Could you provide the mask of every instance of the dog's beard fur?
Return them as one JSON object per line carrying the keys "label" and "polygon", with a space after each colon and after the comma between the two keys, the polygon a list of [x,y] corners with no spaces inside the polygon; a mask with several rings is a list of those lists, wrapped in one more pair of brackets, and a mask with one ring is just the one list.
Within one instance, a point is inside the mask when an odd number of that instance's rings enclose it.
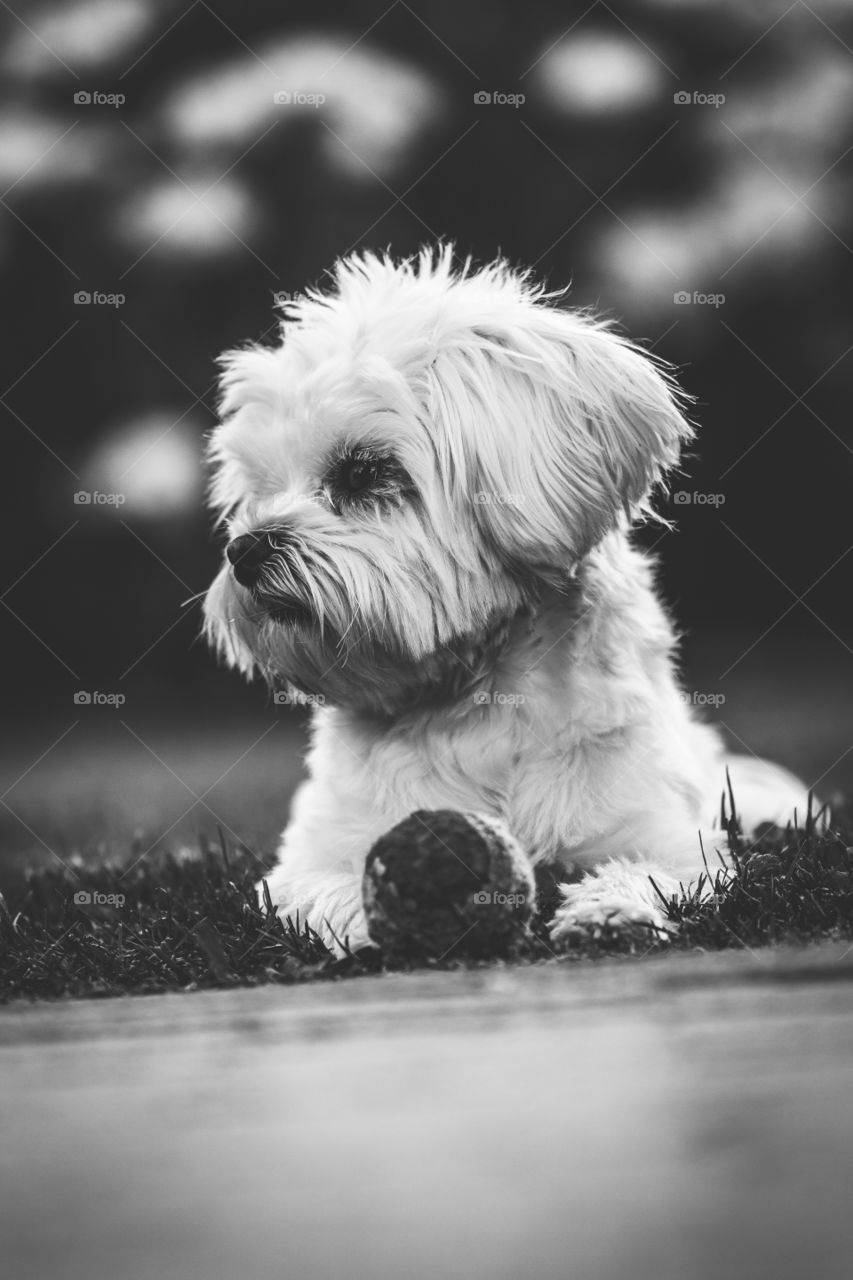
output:
{"label": "dog's beard fur", "polygon": [[[386,716],[458,701],[488,677],[525,618],[534,616],[544,593],[565,592],[571,609],[577,568],[603,536],[645,510],[648,493],[690,434],[669,382],[650,360],[591,319],[547,306],[539,290],[501,264],[454,276],[449,251],[400,265],[370,256],[338,264],[335,292],[298,303],[277,352],[256,348],[226,357],[224,421],[213,438],[214,498],[233,534],[269,530],[276,549],[251,590],[237,584],[226,565],[205,601],[208,636],[231,664],[335,705]],[[408,482],[364,505],[344,506],[331,501],[322,477],[337,449],[366,443],[394,453]]]}
{"label": "dog's beard fur", "polygon": [[[366,714],[393,717],[421,709],[445,707],[472,697],[506,651],[516,626],[535,611],[539,592],[512,579],[497,563],[490,572],[463,572],[458,549],[441,563],[437,561],[438,539],[433,542],[432,562],[420,555],[409,562],[381,550],[381,523],[374,524],[371,555],[355,540],[343,547],[338,527],[324,528],[338,517],[309,514],[313,532],[288,541],[270,560],[252,591],[238,585],[229,570],[223,569],[210,591],[207,608],[236,654],[250,653],[255,668],[273,689],[286,689]],[[388,537],[400,541],[399,523],[386,531]]]}
{"label": "dog's beard fur", "polygon": [[273,689],[287,688],[298,701],[300,695],[368,715],[393,718],[415,711],[445,708],[473,696],[506,650],[515,618],[497,618],[479,631],[454,637],[441,646],[417,658],[358,630],[355,623],[342,638],[327,628],[323,634],[310,622],[265,622],[246,641],[253,644],[259,670]]}

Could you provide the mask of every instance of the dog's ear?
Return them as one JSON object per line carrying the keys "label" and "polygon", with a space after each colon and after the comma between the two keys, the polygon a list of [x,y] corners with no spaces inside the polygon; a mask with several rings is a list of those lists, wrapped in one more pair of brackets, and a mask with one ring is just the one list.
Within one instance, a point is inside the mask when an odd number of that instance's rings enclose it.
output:
{"label": "dog's ear", "polygon": [[459,420],[456,428],[468,436],[468,479],[481,523],[498,552],[522,569],[558,578],[576,563],[610,530],[650,512],[649,500],[653,488],[678,461],[681,447],[694,434],[682,411],[683,398],[662,365],[612,331],[608,325],[584,315],[533,302],[512,324],[486,322],[445,359],[444,374],[438,373],[443,414],[460,414],[450,402],[462,393],[472,410],[468,433]]}

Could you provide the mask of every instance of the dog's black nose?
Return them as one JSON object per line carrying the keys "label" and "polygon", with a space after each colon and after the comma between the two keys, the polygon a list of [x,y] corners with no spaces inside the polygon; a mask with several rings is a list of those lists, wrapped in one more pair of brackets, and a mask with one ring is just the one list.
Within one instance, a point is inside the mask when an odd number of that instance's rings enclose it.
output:
{"label": "dog's black nose", "polygon": [[265,562],[274,550],[267,532],[242,534],[231,541],[226,548],[226,554],[232,566],[234,576],[241,585],[251,587],[256,583]]}

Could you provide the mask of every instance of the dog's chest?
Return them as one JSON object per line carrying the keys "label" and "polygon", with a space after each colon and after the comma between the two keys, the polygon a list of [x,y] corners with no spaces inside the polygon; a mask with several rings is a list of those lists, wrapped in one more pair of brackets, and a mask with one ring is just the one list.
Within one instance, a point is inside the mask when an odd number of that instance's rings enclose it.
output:
{"label": "dog's chest", "polygon": [[373,748],[369,762],[370,777],[381,780],[385,808],[403,814],[418,808],[453,808],[486,812],[505,818],[518,837],[527,840],[529,848],[552,848],[559,832],[565,832],[572,794],[578,794],[570,779],[578,760],[577,745],[568,714],[552,706],[544,724],[523,701],[494,705],[477,720],[398,737]]}
{"label": "dog's chest", "polygon": [[503,728],[498,732],[485,716],[479,723],[437,728],[395,738],[372,753],[371,766],[379,777],[395,809],[410,811],[416,808],[454,808],[505,814],[513,777],[521,751],[521,743],[517,730]]}

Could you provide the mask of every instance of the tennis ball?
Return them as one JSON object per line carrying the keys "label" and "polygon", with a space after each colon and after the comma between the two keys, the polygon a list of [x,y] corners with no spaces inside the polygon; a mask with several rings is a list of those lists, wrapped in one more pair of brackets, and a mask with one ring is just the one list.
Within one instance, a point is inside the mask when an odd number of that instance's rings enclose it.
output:
{"label": "tennis ball", "polygon": [[485,957],[509,954],[522,941],[535,905],[535,883],[530,863],[502,821],[481,814],[451,810],[417,810],[378,839],[367,856],[362,892],[370,937],[384,952],[409,957]]}

